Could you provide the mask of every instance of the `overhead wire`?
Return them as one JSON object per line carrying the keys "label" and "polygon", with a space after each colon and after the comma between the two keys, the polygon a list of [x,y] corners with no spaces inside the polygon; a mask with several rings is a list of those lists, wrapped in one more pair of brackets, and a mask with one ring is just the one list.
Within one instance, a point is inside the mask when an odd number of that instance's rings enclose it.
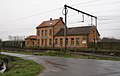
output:
{"label": "overhead wire", "polygon": [[[33,15],[20,18],[9,21],[1,23],[0,24],[1,25],[10,23],[18,21],[29,18],[43,14],[55,11],[56,10],[62,9],[64,7],[60,7],[58,8],[46,11],[39,13]],[[81,3],[77,3],[80,4],[84,4],[93,2],[100,1],[98,0],[92,0],[90,1],[83,2]],[[70,5],[73,6],[78,4],[72,4],[74,5]]]}
{"label": "overhead wire", "polygon": [[97,1],[101,1],[99,0],[93,0],[85,2],[84,2],[71,5],[72,6],[80,5],[83,4],[92,3]]}
{"label": "overhead wire", "polygon": [[99,13],[104,12],[102,13],[106,12],[108,12],[112,11],[110,12],[120,11],[120,9],[116,9],[112,10],[108,10],[95,12],[90,12],[93,13]]}
{"label": "overhead wire", "polygon": [[[39,15],[45,14],[45,13],[49,13],[61,9],[64,7],[56,8],[56,9],[48,10],[48,11],[45,11],[40,13],[34,14],[34,15],[30,15],[30,16],[22,17],[22,18],[18,18],[19,19],[11,20],[11,21],[8,21],[0,24],[0,26],[1,24],[7,24],[12,22],[20,21],[20,20],[24,20],[25,19],[31,18]],[[75,6],[80,4],[83,5],[84,7],[89,7],[89,5],[88,6],[85,6],[82,4],[93,3],[93,2],[99,1],[99,0],[92,0],[87,2],[79,3],[78,4],[75,4],[70,6]],[[104,12],[110,12],[111,11],[111,12],[120,11],[120,9],[114,9],[114,10],[105,10],[105,11],[91,12],[91,13],[100,13],[103,12],[104,13]],[[90,7],[93,7],[93,6],[103,6],[103,5],[119,4],[120,2],[117,3],[117,2],[114,2],[114,3],[108,3],[108,4],[106,4],[104,3],[104,4],[96,4],[96,5],[90,5]],[[103,23],[98,23],[98,24],[112,24],[112,23],[119,23],[120,21],[114,21],[114,22],[105,23],[104,21]],[[78,23],[78,21],[76,20],[76,23]],[[108,19],[108,20],[112,20],[112,19]],[[100,20],[99,16],[98,19]],[[17,28],[17,31],[19,28]],[[27,29],[30,29],[30,28],[27,28]],[[21,30],[22,28],[20,28]],[[74,24],[74,21],[73,24]],[[116,17],[115,17],[116,18]],[[102,19],[101,19],[102,20]],[[26,28],[25,28],[26,29]],[[31,28],[32,29],[32,28]],[[108,29],[107,30],[108,30]]]}
{"label": "overhead wire", "polygon": [[[99,24],[106,24],[117,23],[115,22],[119,23],[120,21],[120,20],[118,21],[119,20],[115,21],[110,21],[109,23],[107,22],[101,22],[103,23],[99,22],[97,23]],[[81,20],[73,20],[75,21],[70,21],[68,24],[81,23],[79,21]],[[85,21],[88,22],[88,20]]]}
{"label": "overhead wire", "polygon": [[[110,12],[120,11],[120,9],[116,9],[114,10],[108,10],[95,12],[89,12],[92,13],[100,13],[108,12],[112,11]],[[68,17],[76,15],[77,14],[71,14],[73,15],[69,15]]]}
{"label": "overhead wire", "polygon": [[79,5],[83,7],[91,7],[98,6],[102,6],[106,5],[104,6],[109,5],[119,4],[120,2],[119,0],[118,2],[114,2],[108,3],[98,4],[88,5],[84,5],[78,4],[73,6],[75,6]]}
{"label": "overhead wire", "polygon": [[111,21],[107,22],[102,22],[98,24],[108,24],[115,23],[119,23],[120,21]]}
{"label": "overhead wire", "polygon": [[[56,10],[62,9],[64,7],[60,7],[55,9],[54,9],[43,12],[35,14],[30,16],[25,16],[27,17],[20,18],[13,20],[2,23],[0,25],[3,24],[5,24],[13,22],[18,21],[29,18],[43,14],[55,11]],[[81,3],[71,5],[71,6],[75,6],[81,4],[83,4],[95,2],[100,0],[92,0],[90,1],[89,1]],[[120,9],[116,9],[118,10],[109,10],[96,12],[91,12],[94,13],[99,13],[103,12],[116,11],[120,11]],[[115,4],[120,3],[120,2],[113,2],[114,5]],[[90,5],[93,6],[97,6],[97,4],[95,5]],[[98,4],[101,5],[107,5],[105,4]],[[108,3],[111,4],[112,4],[112,3]]]}
{"label": "overhead wire", "polygon": [[120,20],[120,18],[98,18],[98,20],[106,21],[109,20]]}
{"label": "overhead wire", "polygon": [[29,18],[43,14],[55,11],[56,10],[62,9],[64,7],[60,7],[58,8],[46,11],[32,15],[20,18],[9,21],[2,23],[0,23],[0,25],[1,25],[14,22],[17,21],[18,21]]}

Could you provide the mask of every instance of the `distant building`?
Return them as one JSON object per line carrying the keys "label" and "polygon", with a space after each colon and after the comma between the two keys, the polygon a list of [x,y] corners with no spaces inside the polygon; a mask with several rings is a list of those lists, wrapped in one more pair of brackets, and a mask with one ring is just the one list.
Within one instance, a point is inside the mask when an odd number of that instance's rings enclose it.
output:
{"label": "distant building", "polygon": [[[35,47],[33,46],[38,47],[60,47],[58,48],[64,47],[64,23],[62,18],[61,17],[58,19],[54,19],[53,21],[51,17],[50,20],[46,21],[43,21],[40,25],[36,27],[36,32],[37,32],[36,36],[30,36],[25,39],[25,43],[26,47]],[[75,27],[69,28],[65,27],[67,28],[67,32],[66,43],[67,47],[80,47],[87,48],[88,46],[87,44],[90,42],[97,42],[97,39],[98,41],[100,35],[97,29],[96,30],[96,26],[83,26],[79,27]]]}
{"label": "distant building", "polygon": [[30,36],[25,39],[25,46],[28,47],[36,47],[37,45],[37,36],[33,35]]}

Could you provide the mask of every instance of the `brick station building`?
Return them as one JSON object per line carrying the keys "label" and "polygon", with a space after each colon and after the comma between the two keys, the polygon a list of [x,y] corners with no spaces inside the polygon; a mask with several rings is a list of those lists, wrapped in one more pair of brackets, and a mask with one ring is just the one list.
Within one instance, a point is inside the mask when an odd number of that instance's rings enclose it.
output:
{"label": "brick station building", "polygon": [[[25,41],[25,46],[28,47],[51,47],[56,48],[56,47],[60,48],[62,47],[63,49],[64,45],[64,23],[62,18],[61,17],[58,19],[54,19],[50,18],[50,20],[46,21],[44,21],[39,25],[36,27],[36,35],[32,35],[26,38]],[[67,31],[66,42],[66,46],[71,48],[72,47],[79,47],[86,48],[88,47],[88,43],[91,42],[97,42],[99,38],[100,35],[97,29],[96,30],[96,26],[79,26],[81,27],[77,27],[67,28],[66,26]]]}

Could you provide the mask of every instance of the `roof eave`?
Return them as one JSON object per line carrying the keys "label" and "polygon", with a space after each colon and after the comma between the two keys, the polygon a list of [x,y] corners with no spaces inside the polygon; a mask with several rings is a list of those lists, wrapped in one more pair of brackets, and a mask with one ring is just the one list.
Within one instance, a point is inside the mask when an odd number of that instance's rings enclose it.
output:
{"label": "roof eave", "polygon": [[[77,36],[86,35],[90,35],[88,34],[69,34],[66,36]],[[57,36],[65,36],[63,35],[54,35]]]}
{"label": "roof eave", "polygon": [[36,29],[48,27],[53,27],[55,25],[50,25],[52,26],[46,26],[36,27]]}

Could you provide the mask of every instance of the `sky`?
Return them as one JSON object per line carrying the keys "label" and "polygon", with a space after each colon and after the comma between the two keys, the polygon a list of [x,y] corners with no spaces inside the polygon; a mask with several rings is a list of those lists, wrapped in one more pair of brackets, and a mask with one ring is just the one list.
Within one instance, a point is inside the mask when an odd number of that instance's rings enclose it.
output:
{"label": "sky", "polygon": [[[101,36],[101,38],[104,37],[113,37],[119,39],[120,39],[120,0],[0,0],[0,39],[5,40],[7,40],[9,35],[14,36],[24,36],[35,35],[36,33],[36,27],[42,22],[50,19],[51,18],[56,19],[62,16],[64,21],[64,15],[61,13],[63,13],[64,5],[66,4],[70,6],[85,12],[95,16],[97,16],[98,20],[97,24],[97,28]],[[75,27],[86,26],[91,25],[91,17],[84,15],[84,23],[80,21],[82,21],[82,14],[68,8],[67,19],[67,27]],[[95,26],[95,22],[93,18],[93,23]]]}

